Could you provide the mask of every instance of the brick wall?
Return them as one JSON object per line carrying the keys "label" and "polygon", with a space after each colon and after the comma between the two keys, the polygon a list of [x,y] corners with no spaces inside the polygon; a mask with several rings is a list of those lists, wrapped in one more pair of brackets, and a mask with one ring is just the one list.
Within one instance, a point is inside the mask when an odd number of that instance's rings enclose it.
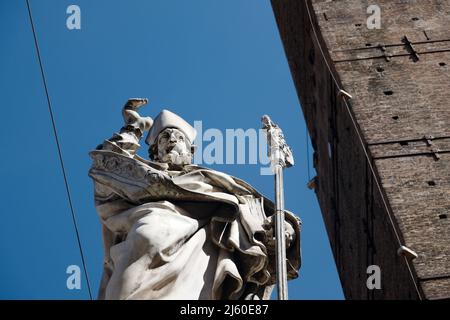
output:
{"label": "brick wall", "polygon": [[[314,164],[318,173],[316,191],[346,298],[351,299],[450,299],[450,0],[393,1],[389,0],[366,1],[360,0],[272,0],[272,5],[314,148]],[[381,266],[382,290],[368,290],[366,267],[373,264]],[[367,29],[367,7],[376,3],[381,9],[381,29]],[[410,264],[411,273],[404,258],[396,255],[400,243],[413,250],[419,255]],[[339,87],[352,94],[352,100],[338,96]],[[378,188],[364,151],[364,147],[379,183]],[[317,39],[323,49],[322,55]],[[348,102],[348,111],[344,99]]]}

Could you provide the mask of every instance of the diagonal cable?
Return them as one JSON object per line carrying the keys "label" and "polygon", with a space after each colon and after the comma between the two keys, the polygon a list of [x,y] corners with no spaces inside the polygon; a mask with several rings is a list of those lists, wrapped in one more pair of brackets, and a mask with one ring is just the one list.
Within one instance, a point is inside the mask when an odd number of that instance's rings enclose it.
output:
{"label": "diagonal cable", "polygon": [[91,301],[93,299],[92,296],[90,283],[88,275],[83,251],[82,247],[74,209],[71,196],[68,182],[65,168],[60,145],[58,135],[57,129],[54,117],[50,99],[45,75],[42,61],[35,28],[34,23],[32,16],[32,12],[31,7],[28,0],[26,0],[27,9],[33,34],[36,51],[39,64],[47,101],[48,109],[50,116],[55,140],[59,159],[63,176],[64,179],[67,197],[71,213],[73,223],[76,234],[76,237],[82,262],[84,272],[86,279],[89,296]]}

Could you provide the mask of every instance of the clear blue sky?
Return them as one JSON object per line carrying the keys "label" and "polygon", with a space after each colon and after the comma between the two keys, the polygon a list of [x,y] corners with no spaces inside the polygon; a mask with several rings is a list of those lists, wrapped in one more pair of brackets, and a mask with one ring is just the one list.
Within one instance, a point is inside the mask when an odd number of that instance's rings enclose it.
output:
{"label": "clear blue sky", "polygon": [[[151,0],[108,1],[104,0],[31,0],[35,22],[73,201],[94,296],[96,296],[101,274],[103,249],[99,221],[93,203],[92,183],[87,175],[90,165],[89,151],[122,126],[121,107],[129,97],[148,97],[152,102],[142,110],[144,115],[155,116],[163,107],[172,110],[190,121],[203,120],[203,129],[260,128],[260,116],[267,113],[282,127],[296,159],[296,166],[286,171],[286,207],[301,217],[304,225],[302,235],[303,264],[300,277],[290,283],[290,299],[342,299],[343,295],[315,194],[306,187],[308,177],[304,121],[269,1],[255,0]],[[0,264],[0,299],[88,299],[84,277],[81,290],[66,289],[66,266],[81,263],[37,60],[25,0],[1,0],[0,5],[0,92],[2,119],[0,139],[3,147],[0,168],[1,185]],[[243,178],[273,200],[273,177],[259,175],[260,165],[213,165],[212,168]],[[67,30],[66,25],[66,9],[72,3],[81,7],[81,30]]]}

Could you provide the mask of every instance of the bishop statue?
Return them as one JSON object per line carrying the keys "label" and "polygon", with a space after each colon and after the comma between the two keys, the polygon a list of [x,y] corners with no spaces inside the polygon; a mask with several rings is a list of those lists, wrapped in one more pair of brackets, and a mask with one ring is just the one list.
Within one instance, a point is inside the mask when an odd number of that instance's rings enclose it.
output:
{"label": "bishop statue", "polygon": [[[124,127],[90,153],[93,163],[89,173],[94,182],[94,194],[96,209],[101,221],[104,247],[104,259],[103,272],[98,299],[111,299],[269,299],[276,280],[274,220],[275,205],[249,184],[228,174],[192,164],[196,130],[186,121],[171,111],[163,110],[154,118],[139,116],[138,109],[147,103],[147,99],[136,98],[128,100],[123,109]],[[300,219],[285,209],[284,215],[287,279],[297,278],[300,265]],[[149,160],[137,155],[141,139],[146,132]]]}

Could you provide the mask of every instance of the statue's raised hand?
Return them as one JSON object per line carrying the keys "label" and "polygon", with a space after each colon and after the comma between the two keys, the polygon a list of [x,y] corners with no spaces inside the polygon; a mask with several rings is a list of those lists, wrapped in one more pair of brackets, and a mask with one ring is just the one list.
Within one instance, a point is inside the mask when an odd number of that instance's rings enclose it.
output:
{"label": "statue's raised hand", "polygon": [[126,125],[136,125],[140,128],[142,132],[147,131],[150,129],[153,123],[153,119],[150,117],[141,117],[137,111],[143,106],[148,103],[148,98],[130,98],[123,107],[122,112],[123,117]]}
{"label": "statue's raised hand", "polygon": [[127,108],[133,110],[137,110],[142,106],[148,103],[148,99],[146,98],[130,98],[125,105],[124,108]]}

